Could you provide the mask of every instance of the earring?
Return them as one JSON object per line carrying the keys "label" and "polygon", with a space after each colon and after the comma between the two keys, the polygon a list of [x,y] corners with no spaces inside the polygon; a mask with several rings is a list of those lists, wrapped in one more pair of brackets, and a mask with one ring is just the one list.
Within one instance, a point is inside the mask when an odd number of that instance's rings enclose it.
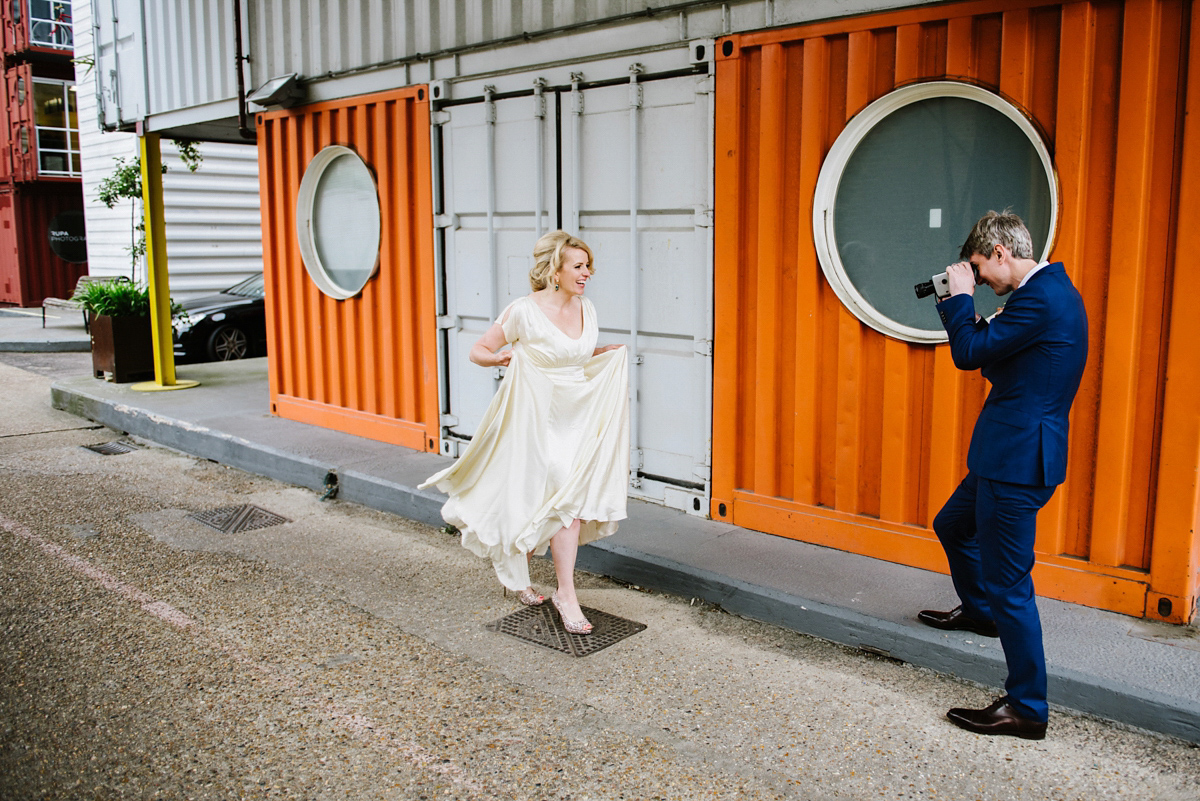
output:
{"label": "earring", "polygon": [[556,280],[554,284],[554,290],[559,292],[560,286],[557,280]]}

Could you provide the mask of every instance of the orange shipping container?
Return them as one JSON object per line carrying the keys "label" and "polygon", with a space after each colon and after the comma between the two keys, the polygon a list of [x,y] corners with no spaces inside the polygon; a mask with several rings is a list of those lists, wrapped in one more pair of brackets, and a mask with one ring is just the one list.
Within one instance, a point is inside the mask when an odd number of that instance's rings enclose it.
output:
{"label": "orange shipping container", "polygon": [[[439,446],[429,104],[424,86],[404,89],[257,115],[264,244],[264,261],[271,409],[281,416],[411,448],[436,451]],[[358,155],[373,175],[380,213],[378,270],[356,295],[340,300],[322,292],[305,269],[297,234],[297,196],[306,168],[322,148],[340,144]]]}
{"label": "orange shipping container", "polygon": [[1200,442],[1200,334],[1184,306],[1200,290],[1198,274],[1185,260],[1200,247],[1200,18],[1185,0],[1055,3],[997,0],[921,8],[731,37],[718,42],[716,134],[714,437],[712,516],[746,527],[944,572],[945,558],[928,525],[965,471],[966,444],[987,389],[981,375],[955,370],[946,346],[915,345],[879,334],[850,314],[821,274],[812,227],[814,191],[823,159],[845,124],[868,104],[901,85],[934,80],[966,81],[1000,94],[1032,118],[1052,152],[1062,195],[1052,260],[1062,260],[1084,297],[1091,323],[1089,365],[1073,410],[1068,477],[1039,519],[1037,587],[1046,596],[1173,622],[1188,621],[1196,605],[1200,546],[1196,533]]}

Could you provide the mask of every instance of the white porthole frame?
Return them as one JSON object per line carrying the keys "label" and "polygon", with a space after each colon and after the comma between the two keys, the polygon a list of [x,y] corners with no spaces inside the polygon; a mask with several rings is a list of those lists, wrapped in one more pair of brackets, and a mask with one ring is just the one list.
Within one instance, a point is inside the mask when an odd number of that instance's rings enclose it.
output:
{"label": "white porthole frame", "polygon": [[[861,321],[880,333],[906,341],[921,344],[934,344],[947,342],[945,331],[931,331],[902,324],[876,310],[855,287],[849,277],[836,246],[834,205],[844,170],[860,143],[873,128],[895,111],[914,103],[933,98],[954,97],[976,101],[999,111],[1016,124],[1031,142],[1043,166],[1051,194],[1051,214],[1046,244],[1039,260],[1044,260],[1051,251],[1056,238],[1060,200],[1058,179],[1049,151],[1031,120],[1019,109],[998,95],[976,85],[952,81],[932,81],[901,87],[874,101],[849,121],[830,149],[821,168],[814,195],[813,230],[818,259],[827,280],[842,303]],[[940,265],[930,265],[931,275]]]}
{"label": "white porthole frame", "polygon": [[[338,300],[345,300],[359,295],[368,282],[378,273],[380,262],[380,246],[382,238],[382,219],[378,185],[373,172],[357,152],[345,146],[333,145],[324,148],[315,155],[306,169],[298,190],[296,209],[296,233],[303,263],[311,279],[323,293]],[[319,256],[313,236],[313,208],[316,197],[316,190],[325,171],[335,160],[346,156],[354,158],[370,177],[374,193],[376,211],[380,216],[380,227],[376,238],[374,263],[360,285],[353,288],[341,287],[330,278]]]}

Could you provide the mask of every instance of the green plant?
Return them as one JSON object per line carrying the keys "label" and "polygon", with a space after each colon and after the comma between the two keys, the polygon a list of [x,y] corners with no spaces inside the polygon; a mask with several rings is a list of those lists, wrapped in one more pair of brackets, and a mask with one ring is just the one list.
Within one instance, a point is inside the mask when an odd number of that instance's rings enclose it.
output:
{"label": "green plant", "polygon": [[98,316],[125,317],[137,317],[148,316],[150,311],[149,291],[147,287],[126,279],[116,279],[109,281],[87,283],[80,287],[73,299],[81,304],[84,310]]}
{"label": "green plant", "polygon": [[[85,283],[75,294],[72,299],[80,303],[84,310],[96,316],[127,317],[142,317],[150,315],[150,300],[148,287],[124,278],[115,278],[108,281]],[[178,304],[172,301],[170,305],[172,316],[186,316],[186,311]]]}
{"label": "green plant", "polygon": [[[131,278],[136,279],[137,266],[146,249],[144,219],[138,214],[142,197],[142,184],[140,155],[130,158],[114,158],[116,165],[112,173],[101,181],[98,187],[98,200],[111,209],[124,200],[131,200],[131,240],[126,249],[131,258]],[[175,142],[179,157],[190,172],[195,172],[203,161],[203,157],[196,142],[180,140]],[[164,163],[161,168],[164,174],[169,170]]]}

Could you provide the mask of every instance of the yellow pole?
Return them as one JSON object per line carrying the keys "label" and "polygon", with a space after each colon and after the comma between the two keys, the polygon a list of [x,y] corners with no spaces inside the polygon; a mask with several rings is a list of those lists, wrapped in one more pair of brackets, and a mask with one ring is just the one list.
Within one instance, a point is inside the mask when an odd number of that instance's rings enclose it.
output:
{"label": "yellow pole", "polygon": [[171,308],[167,263],[163,201],[161,148],[159,134],[144,133],[139,139],[148,278],[155,372],[155,381],[135,384],[132,389],[141,390],[182,389],[198,385],[195,381],[177,382],[174,363]]}

